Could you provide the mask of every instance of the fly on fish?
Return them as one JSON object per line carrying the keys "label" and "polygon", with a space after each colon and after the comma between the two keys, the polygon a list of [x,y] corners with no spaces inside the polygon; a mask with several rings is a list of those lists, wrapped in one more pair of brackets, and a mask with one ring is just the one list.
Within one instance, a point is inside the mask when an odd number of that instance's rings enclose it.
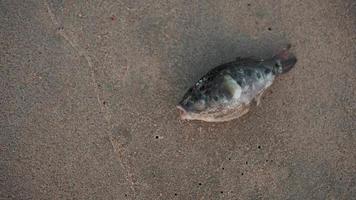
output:
{"label": "fly on fish", "polygon": [[263,94],[267,88],[271,86],[276,76],[287,72],[296,64],[297,60],[293,54],[288,52],[290,45],[274,57],[265,60],[249,58],[238,58],[234,61],[219,66],[211,70],[193,85],[186,93],[183,98],[177,106],[181,118],[187,120],[200,120],[210,122],[218,122],[229,121],[240,117],[248,112],[253,102],[259,105]]}

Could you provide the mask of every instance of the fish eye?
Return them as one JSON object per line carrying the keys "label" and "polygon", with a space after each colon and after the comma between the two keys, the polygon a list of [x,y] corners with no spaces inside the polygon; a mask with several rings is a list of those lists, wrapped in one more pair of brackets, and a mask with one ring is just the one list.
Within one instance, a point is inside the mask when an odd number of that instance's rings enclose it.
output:
{"label": "fish eye", "polygon": [[194,108],[198,110],[203,110],[205,107],[205,100],[201,99],[199,100],[194,104]]}
{"label": "fish eye", "polygon": [[194,104],[189,100],[187,101],[186,101],[185,105],[189,108],[190,107]]}

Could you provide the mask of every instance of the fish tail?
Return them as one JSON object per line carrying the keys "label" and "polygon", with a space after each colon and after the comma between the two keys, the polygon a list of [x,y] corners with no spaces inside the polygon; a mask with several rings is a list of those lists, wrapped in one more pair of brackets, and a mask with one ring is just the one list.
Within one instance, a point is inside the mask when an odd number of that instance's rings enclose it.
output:
{"label": "fish tail", "polygon": [[291,47],[290,43],[286,48],[281,51],[281,52],[274,56],[274,60],[275,60],[280,63],[282,67],[281,74],[287,73],[289,71],[294,67],[297,62],[297,59],[294,54],[289,52],[289,50]]}

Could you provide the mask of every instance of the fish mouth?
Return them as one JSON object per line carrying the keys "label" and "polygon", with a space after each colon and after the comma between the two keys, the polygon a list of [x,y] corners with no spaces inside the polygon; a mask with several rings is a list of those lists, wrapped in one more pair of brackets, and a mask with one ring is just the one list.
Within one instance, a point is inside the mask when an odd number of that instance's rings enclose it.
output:
{"label": "fish mouth", "polygon": [[177,105],[176,107],[178,110],[179,114],[181,118],[181,119],[186,120],[184,119],[189,119],[189,115],[187,111],[180,105]]}

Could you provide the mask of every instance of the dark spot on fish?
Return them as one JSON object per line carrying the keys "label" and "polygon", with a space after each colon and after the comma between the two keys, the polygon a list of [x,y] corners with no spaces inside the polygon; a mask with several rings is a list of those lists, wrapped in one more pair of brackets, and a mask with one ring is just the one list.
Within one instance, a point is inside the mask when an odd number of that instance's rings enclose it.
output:
{"label": "dark spot on fish", "polygon": [[267,68],[267,70],[266,68],[264,72],[267,74],[268,74],[272,71],[271,70]]}
{"label": "dark spot on fish", "polygon": [[200,187],[202,184],[203,183],[199,183]]}
{"label": "dark spot on fish", "polygon": [[160,136],[155,136],[156,139],[160,138],[158,137]]}
{"label": "dark spot on fish", "polygon": [[261,146],[258,146],[258,149],[261,149]]}
{"label": "dark spot on fish", "polygon": [[246,166],[248,163],[248,161],[246,161]]}
{"label": "dark spot on fish", "polygon": [[257,71],[256,75],[259,80],[261,78],[261,74],[258,72]]}
{"label": "dark spot on fish", "polygon": [[103,105],[106,105],[106,101],[103,101]]}
{"label": "dark spot on fish", "polygon": [[245,69],[244,71],[247,76],[251,76],[252,74],[252,70],[248,69]]}
{"label": "dark spot on fish", "polygon": [[273,29],[270,27],[267,29],[270,31]]}
{"label": "dark spot on fish", "polygon": [[173,195],[177,196],[179,194],[176,193]]}
{"label": "dark spot on fish", "polygon": [[241,80],[237,80],[237,82],[236,80],[237,84],[241,86],[242,82]]}
{"label": "dark spot on fish", "polygon": [[231,158],[228,158],[228,160],[231,160]]}
{"label": "dark spot on fish", "polygon": [[245,173],[241,173],[242,177],[244,174]]}
{"label": "dark spot on fish", "polygon": [[222,170],[226,169],[224,168],[223,166]]}
{"label": "dark spot on fish", "polygon": [[223,194],[223,191],[220,191],[221,194]]}
{"label": "dark spot on fish", "polygon": [[123,196],[127,197],[129,195],[126,194]]}
{"label": "dark spot on fish", "polygon": [[209,82],[210,81],[215,77],[211,75],[211,76],[206,77],[205,80],[205,81]]}
{"label": "dark spot on fish", "polygon": [[248,2],[247,6],[251,6],[250,2],[249,4]]}
{"label": "dark spot on fish", "polygon": [[205,84],[203,85],[198,89],[201,91],[205,90],[206,89],[206,85]]}

